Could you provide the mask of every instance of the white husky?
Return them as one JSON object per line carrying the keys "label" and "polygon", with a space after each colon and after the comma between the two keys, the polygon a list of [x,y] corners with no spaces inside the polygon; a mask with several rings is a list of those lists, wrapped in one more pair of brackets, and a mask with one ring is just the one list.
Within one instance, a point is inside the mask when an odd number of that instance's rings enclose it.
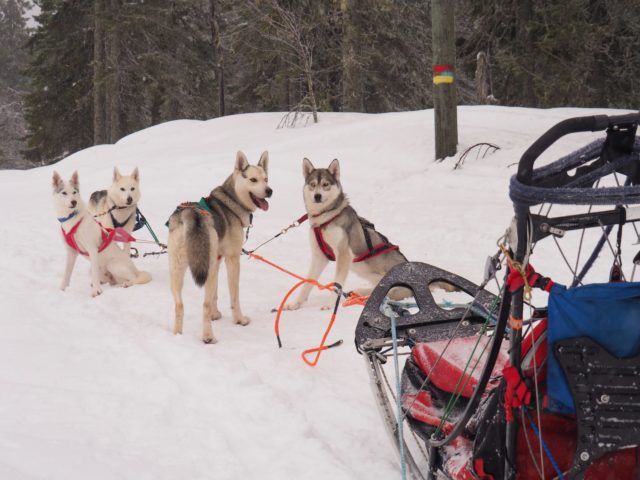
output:
{"label": "white husky", "polygon": [[[103,190],[92,192],[88,205],[88,209],[91,214],[95,216],[104,227],[112,228],[121,227],[130,234],[132,233],[136,222],[136,217],[137,205],[140,199],[140,177],[138,168],[134,169],[131,175],[122,175],[116,166],[114,167],[112,183],[108,190]],[[130,250],[130,243],[125,243],[124,249],[128,254]]]}
{"label": "white husky", "polygon": [[78,175],[75,171],[68,182],[63,181],[58,173],[54,171],[53,178],[53,200],[65,243],[67,254],[66,268],[61,286],[62,291],[68,287],[70,279],[78,254],[88,257],[91,267],[91,290],[94,297],[102,293],[101,282],[120,285],[126,287],[136,284],[148,283],[151,279],[150,273],[138,271],[127,253],[113,244],[113,231],[106,231],[91,215],[87,210],[80,195]]}

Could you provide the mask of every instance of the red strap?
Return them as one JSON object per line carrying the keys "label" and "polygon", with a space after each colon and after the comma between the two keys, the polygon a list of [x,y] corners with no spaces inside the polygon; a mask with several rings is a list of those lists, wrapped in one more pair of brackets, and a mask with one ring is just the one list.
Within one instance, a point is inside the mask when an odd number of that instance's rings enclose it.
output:
{"label": "red strap", "polygon": [[323,226],[318,227],[314,227],[314,231],[317,243],[321,251],[329,261],[335,261],[335,256],[330,246],[325,241],[322,233],[322,229],[326,224],[321,225]]}
{"label": "red strap", "polygon": [[[525,271],[525,275],[527,279],[527,283],[532,287],[540,288],[547,292],[549,292],[553,286],[554,282],[549,278],[544,277],[537,273],[531,264],[527,264]],[[506,282],[510,292],[513,293],[524,287],[524,278],[520,271],[513,267],[509,261],[509,272]]]}
{"label": "red strap", "polygon": [[[524,278],[520,271],[510,265],[509,269],[509,273],[506,281],[510,292],[513,293],[522,288],[523,288],[525,283]],[[535,271],[531,264],[527,264],[525,271],[525,275],[529,284],[529,285],[533,285],[539,276]]]}
{"label": "red strap", "polygon": [[75,250],[79,253],[83,255],[87,255],[87,253],[80,250],[75,240],[74,236],[79,226],[82,223],[83,219],[82,217],[69,231],[70,232],[65,232],[64,228],[61,225],[61,231],[64,238],[66,242],[71,248]]}
{"label": "red strap", "polygon": [[100,253],[108,247],[112,242],[114,238],[116,233],[115,229],[107,228],[102,228],[101,232],[102,236],[102,243],[98,251],[98,253]]}
{"label": "red strap", "polygon": [[505,416],[507,422],[511,422],[514,420],[512,408],[517,408],[529,404],[531,400],[531,393],[520,375],[518,369],[512,366],[508,366],[503,369],[503,376],[506,382],[506,386],[504,398]]}
{"label": "red strap", "polygon": [[390,251],[400,248],[396,245],[388,243],[382,243],[377,245],[370,250],[362,254],[354,259],[353,262],[356,263],[364,261]]}
{"label": "red strap", "polygon": [[[67,244],[73,249],[83,256],[88,256],[87,252],[80,249],[75,239],[75,234],[79,226],[83,222],[83,217],[67,232],[61,227],[62,234]],[[115,229],[107,228],[102,227],[97,221],[101,228],[102,243],[97,252],[100,253],[106,249],[113,241],[116,233]]]}
{"label": "red strap", "polygon": [[[354,259],[352,263],[358,263],[370,259],[387,252],[398,249],[399,246],[388,243],[382,243],[377,245],[370,250],[365,252]],[[323,224],[321,227],[314,227],[314,231],[317,243],[321,251],[329,261],[336,261],[335,254],[334,254],[331,248],[325,240],[322,231],[323,227],[327,224]]]}
{"label": "red strap", "polygon": [[484,469],[484,460],[481,458],[478,458],[474,459],[474,469],[477,476],[482,480],[494,480],[494,479],[493,475],[486,473]]}
{"label": "red strap", "polygon": [[[321,251],[329,261],[335,261],[336,257],[328,243],[325,240],[322,231],[327,225],[333,221],[336,217],[334,217],[318,227],[313,227],[316,240]],[[375,246],[370,250],[365,252],[354,259],[352,263],[358,263],[380,255],[389,251],[398,249],[399,247],[388,242],[382,243]],[[305,214],[296,221],[301,223],[308,219],[308,214]]]}

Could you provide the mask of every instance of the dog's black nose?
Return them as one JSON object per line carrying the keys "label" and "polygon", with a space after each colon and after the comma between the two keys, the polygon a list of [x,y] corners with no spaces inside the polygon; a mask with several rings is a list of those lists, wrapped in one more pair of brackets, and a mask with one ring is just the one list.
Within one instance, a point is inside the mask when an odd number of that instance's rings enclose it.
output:
{"label": "dog's black nose", "polygon": [[317,202],[321,202],[322,199],[322,195],[318,193],[317,192],[314,196],[314,200]]}
{"label": "dog's black nose", "polygon": [[75,208],[76,204],[77,206],[77,202],[76,200],[72,200],[71,203],[71,207],[74,208]]}
{"label": "dog's black nose", "polygon": [[268,198],[272,196],[273,190],[271,188],[267,187],[266,192],[266,197]]}
{"label": "dog's black nose", "polygon": [[127,204],[129,205],[131,204],[133,200],[132,197],[127,197]]}

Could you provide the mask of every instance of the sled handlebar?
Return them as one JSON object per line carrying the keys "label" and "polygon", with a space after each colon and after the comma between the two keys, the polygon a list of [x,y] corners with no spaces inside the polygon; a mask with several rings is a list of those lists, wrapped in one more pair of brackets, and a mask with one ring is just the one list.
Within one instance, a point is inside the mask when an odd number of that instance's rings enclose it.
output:
{"label": "sled handlebar", "polygon": [[534,163],[543,152],[559,139],[569,134],[584,132],[592,132],[605,130],[615,125],[626,124],[631,124],[640,122],[640,113],[633,113],[615,116],[599,115],[572,118],[561,121],[552,127],[533,143],[524,153],[519,162],[517,176],[518,181],[527,185],[531,185],[532,181]]}

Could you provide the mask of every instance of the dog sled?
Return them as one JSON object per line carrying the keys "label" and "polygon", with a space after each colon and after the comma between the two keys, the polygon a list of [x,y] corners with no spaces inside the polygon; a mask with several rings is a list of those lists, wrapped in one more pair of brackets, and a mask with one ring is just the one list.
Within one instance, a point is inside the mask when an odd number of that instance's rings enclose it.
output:
{"label": "dog sled", "polygon": [[[640,479],[640,282],[633,282],[636,266],[640,261],[639,244],[640,196],[640,138],[635,136],[640,114],[572,118],[559,123],[534,142],[521,158],[509,188],[516,215],[488,262],[480,286],[455,274],[424,263],[411,262],[398,265],[385,276],[370,295],[355,330],[355,347],[363,355],[380,412],[400,459],[403,478],[464,480],[471,479]],[[541,154],[567,134],[603,131],[603,137],[553,162],[538,166]],[[447,294],[428,287],[445,282],[472,299],[463,304],[446,301]],[[385,294],[398,285],[414,291],[413,303],[390,302]]]}

